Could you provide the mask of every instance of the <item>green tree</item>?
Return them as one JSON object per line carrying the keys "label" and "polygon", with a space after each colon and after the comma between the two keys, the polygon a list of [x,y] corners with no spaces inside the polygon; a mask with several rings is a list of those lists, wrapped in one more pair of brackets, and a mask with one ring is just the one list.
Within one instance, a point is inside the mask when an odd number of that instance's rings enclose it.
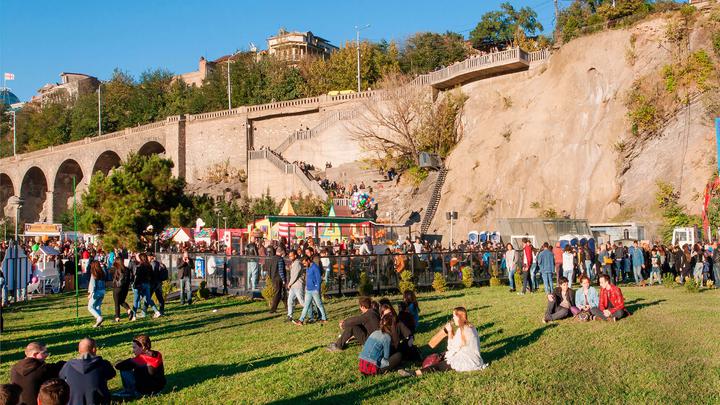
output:
{"label": "green tree", "polygon": [[432,71],[442,66],[448,66],[454,62],[462,60],[466,58],[469,50],[462,35],[448,31],[443,34],[429,32],[417,33],[409,37],[406,41],[400,57],[400,65],[404,73],[421,74]]}
{"label": "green tree", "polygon": [[665,242],[670,244],[674,228],[678,227],[699,226],[701,221],[698,216],[687,214],[685,206],[679,203],[680,195],[674,188],[673,185],[662,181],[657,181],[657,191],[655,195],[656,204],[660,208],[663,219],[663,223],[661,226],[661,233]]}
{"label": "green tree", "polygon": [[78,97],[71,110],[71,131],[70,140],[74,141],[98,134],[98,113],[97,96],[94,94],[86,94]]}
{"label": "green tree", "polygon": [[79,229],[84,232],[94,233],[99,232],[106,247],[123,246],[134,249],[142,247],[141,237],[149,225],[155,230],[161,230],[170,223],[171,212],[179,207],[189,207],[190,203],[184,194],[184,180],[172,176],[171,172],[173,165],[171,160],[162,158],[157,155],[143,156],[133,154],[118,168],[106,176],[99,173],[92,176],[89,187],[82,195],[82,202],[78,212]]}
{"label": "green tree", "polygon": [[500,10],[492,11],[486,13],[482,16],[480,21],[470,34],[470,39],[474,47],[480,49],[500,45],[508,45],[517,44],[523,41],[526,37],[533,36],[538,32],[543,30],[542,24],[538,21],[536,12],[531,7],[524,7],[516,10],[510,3],[506,2],[500,5]]}

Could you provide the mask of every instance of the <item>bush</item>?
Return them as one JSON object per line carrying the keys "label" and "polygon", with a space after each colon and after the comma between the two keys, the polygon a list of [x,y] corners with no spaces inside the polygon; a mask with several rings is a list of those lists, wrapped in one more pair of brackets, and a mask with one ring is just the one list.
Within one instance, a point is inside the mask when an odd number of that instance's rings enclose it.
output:
{"label": "bush", "polygon": [[359,279],[358,289],[358,293],[362,296],[371,296],[373,292],[373,287],[366,272],[361,272]]}
{"label": "bush", "polygon": [[461,269],[462,273],[462,283],[466,289],[472,287],[474,281],[474,277],[472,268],[468,266],[466,266]]}
{"label": "bush", "polygon": [[663,277],[662,282],[663,285],[668,288],[672,288],[676,286],[677,286],[677,284],[676,280],[673,276],[672,274],[668,273]]}
{"label": "bush", "polygon": [[714,281],[712,280],[707,280],[706,283],[706,287],[709,288],[714,288]]}
{"label": "bush", "polygon": [[196,297],[200,300],[205,300],[209,298],[210,296],[210,292],[208,288],[207,290],[207,282],[203,280],[200,284],[199,288],[196,293]]}
{"label": "bush", "polygon": [[412,279],[412,274],[409,270],[404,270],[400,275],[401,280],[398,286],[401,294],[404,294],[405,291],[415,291],[416,287]]}
{"label": "bush", "polygon": [[168,280],[162,282],[162,291],[163,297],[167,300],[168,295],[174,291],[175,289],[175,285],[171,282]]}
{"label": "bush", "polygon": [[692,293],[698,293],[700,290],[701,285],[694,280],[694,278],[688,277],[687,277],[685,281],[685,288],[687,292]]}
{"label": "bush", "polygon": [[522,275],[522,271],[517,269],[514,275],[515,286],[518,290],[522,288],[522,282],[523,284]]}
{"label": "bush", "polygon": [[414,186],[418,186],[427,178],[429,173],[426,169],[420,168],[417,166],[411,166],[406,172],[408,181]]}
{"label": "bush", "polygon": [[442,273],[437,272],[436,274],[435,272],[433,283],[432,281],[432,286],[435,291],[435,292],[440,293],[444,292],[447,290],[447,286],[446,281],[442,274]]}
{"label": "bush", "polygon": [[276,294],[276,290],[274,286],[270,276],[268,275],[265,280],[265,287],[262,289],[261,293],[262,297],[267,301],[268,306],[271,306],[273,298]]}

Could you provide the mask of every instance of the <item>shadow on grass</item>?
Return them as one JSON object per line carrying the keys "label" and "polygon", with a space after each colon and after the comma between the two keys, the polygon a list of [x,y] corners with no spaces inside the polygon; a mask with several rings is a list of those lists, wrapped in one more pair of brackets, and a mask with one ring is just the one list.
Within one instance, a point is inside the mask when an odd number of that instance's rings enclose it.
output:
{"label": "shadow on grass", "polygon": [[307,349],[301,352],[272,357],[254,359],[243,363],[229,364],[214,364],[198,366],[181,371],[168,376],[168,387],[173,387],[171,391],[177,392],[194,385],[204,383],[210,379],[222,377],[229,377],[238,374],[257,370],[279,364],[287,360],[314,351],[322,346],[316,346]]}
{"label": "shadow on grass", "polygon": [[520,334],[502,339],[498,341],[490,343],[490,346],[499,346],[492,350],[482,353],[482,356],[486,363],[491,363],[499,360],[511,354],[519,349],[530,345],[538,340],[542,335],[546,331],[557,326],[557,324],[549,324],[528,333]]}
{"label": "shadow on grass", "polygon": [[[392,380],[379,382],[368,387],[364,385],[355,389],[337,394],[326,396],[322,396],[325,392],[342,389],[353,382],[352,381],[342,384],[337,384],[330,386],[325,386],[304,394],[294,397],[271,402],[271,404],[277,405],[314,404],[343,404],[358,403],[378,397],[397,390],[403,386],[412,383],[418,379],[411,378],[396,377]],[[362,377],[372,379],[376,377]]]}
{"label": "shadow on grass", "polygon": [[629,301],[625,303],[625,307],[629,312],[633,314],[637,311],[651,306],[658,305],[666,301],[665,299],[662,299],[649,302],[645,302],[645,300],[641,298]]}

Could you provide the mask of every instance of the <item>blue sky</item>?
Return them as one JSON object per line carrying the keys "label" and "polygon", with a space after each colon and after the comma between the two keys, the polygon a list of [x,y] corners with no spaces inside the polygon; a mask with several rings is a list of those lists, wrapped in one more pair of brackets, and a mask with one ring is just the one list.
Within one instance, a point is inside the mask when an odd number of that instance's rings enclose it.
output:
{"label": "blue sky", "polygon": [[[17,80],[6,83],[20,99],[27,100],[45,83],[59,81],[59,73],[64,71],[90,74],[104,80],[109,78],[114,68],[118,67],[136,76],[146,69],[162,67],[178,74],[195,70],[201,54],[212,60],[237,49],[248,49],[251,41],[261,49],[266,49],[266,38],[282,27],[292,30],[310,30],[338,45],[355,37],[354,26],[368,23],[372,26],[361,33],[362,37],[376,41],[381,39],[400,40],[417,31],[457,31],[467,36],[484,12],[497,8],[503,0],[383,1],[338,0],[334,1],[255,1],[137,0],[115,1],[0,0],[0,72],[13,72]],[[552,0],[510,1],[515,7],[530,6],[537,11],[547,32],[552,27],[554,17]]]}

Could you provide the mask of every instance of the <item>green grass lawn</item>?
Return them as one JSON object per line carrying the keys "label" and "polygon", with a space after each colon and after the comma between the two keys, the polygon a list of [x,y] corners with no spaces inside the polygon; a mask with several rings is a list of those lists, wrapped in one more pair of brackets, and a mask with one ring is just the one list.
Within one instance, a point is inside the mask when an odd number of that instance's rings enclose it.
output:
{"label": "green grass lawn", "polygon": [[[114,324],[111,320],[98,330],[91,328],[92,320],[83,306],[80,310],[82,325],[75,325],[74,295],[38,299],[5,315],[8,331],[2,335],[0,351],[0,382],[7,382],[10,366],[22,357],[23,346],[34,339],[47,343],[54,361],[74,358],[77,341],[84,336],[94,337],[100,344],[99,354],[113,363],[131,355],[130,338],[140,332],[151,334],[154,348],[164,353],[169,387],[162,396],[136,401],[143,404],[286,403],[320,402],[333,403],[563,403],[720,403],[720,314],[720,291],[714,290],[691,295],[682,289],[625,287],[624,294],[633,316],[616,323],[566,321],[544,326],[540,321],[545,306],[543,294],[520,296],[508,293],[506,288],[486,287],[452,291],[442,294],[420,293],[421,324],[416,341],[424,346],[438,327],[449,320],[451,308],[461,305],[468,307],[470,320],[480,331],[482,356],[491,367],[479,373],[441,373],[406,379],[394,374],[362,379],[357,370],[357,357],[361,348],[354,346],[342,353],[330,353],[324,349],[339,333],[336,320],[356,313],[356,298],[335,299],[326,304],[331,322],[300,327],[283,322],[283,317],[268,315],[265,302],[250,302],[235,298],[217,298],[185,307],[169,304],[167,317]],[[103,312],[111,317],[112,299],[107,295]],[[111,383],[111,391],[121,387],[118,376]]]}

